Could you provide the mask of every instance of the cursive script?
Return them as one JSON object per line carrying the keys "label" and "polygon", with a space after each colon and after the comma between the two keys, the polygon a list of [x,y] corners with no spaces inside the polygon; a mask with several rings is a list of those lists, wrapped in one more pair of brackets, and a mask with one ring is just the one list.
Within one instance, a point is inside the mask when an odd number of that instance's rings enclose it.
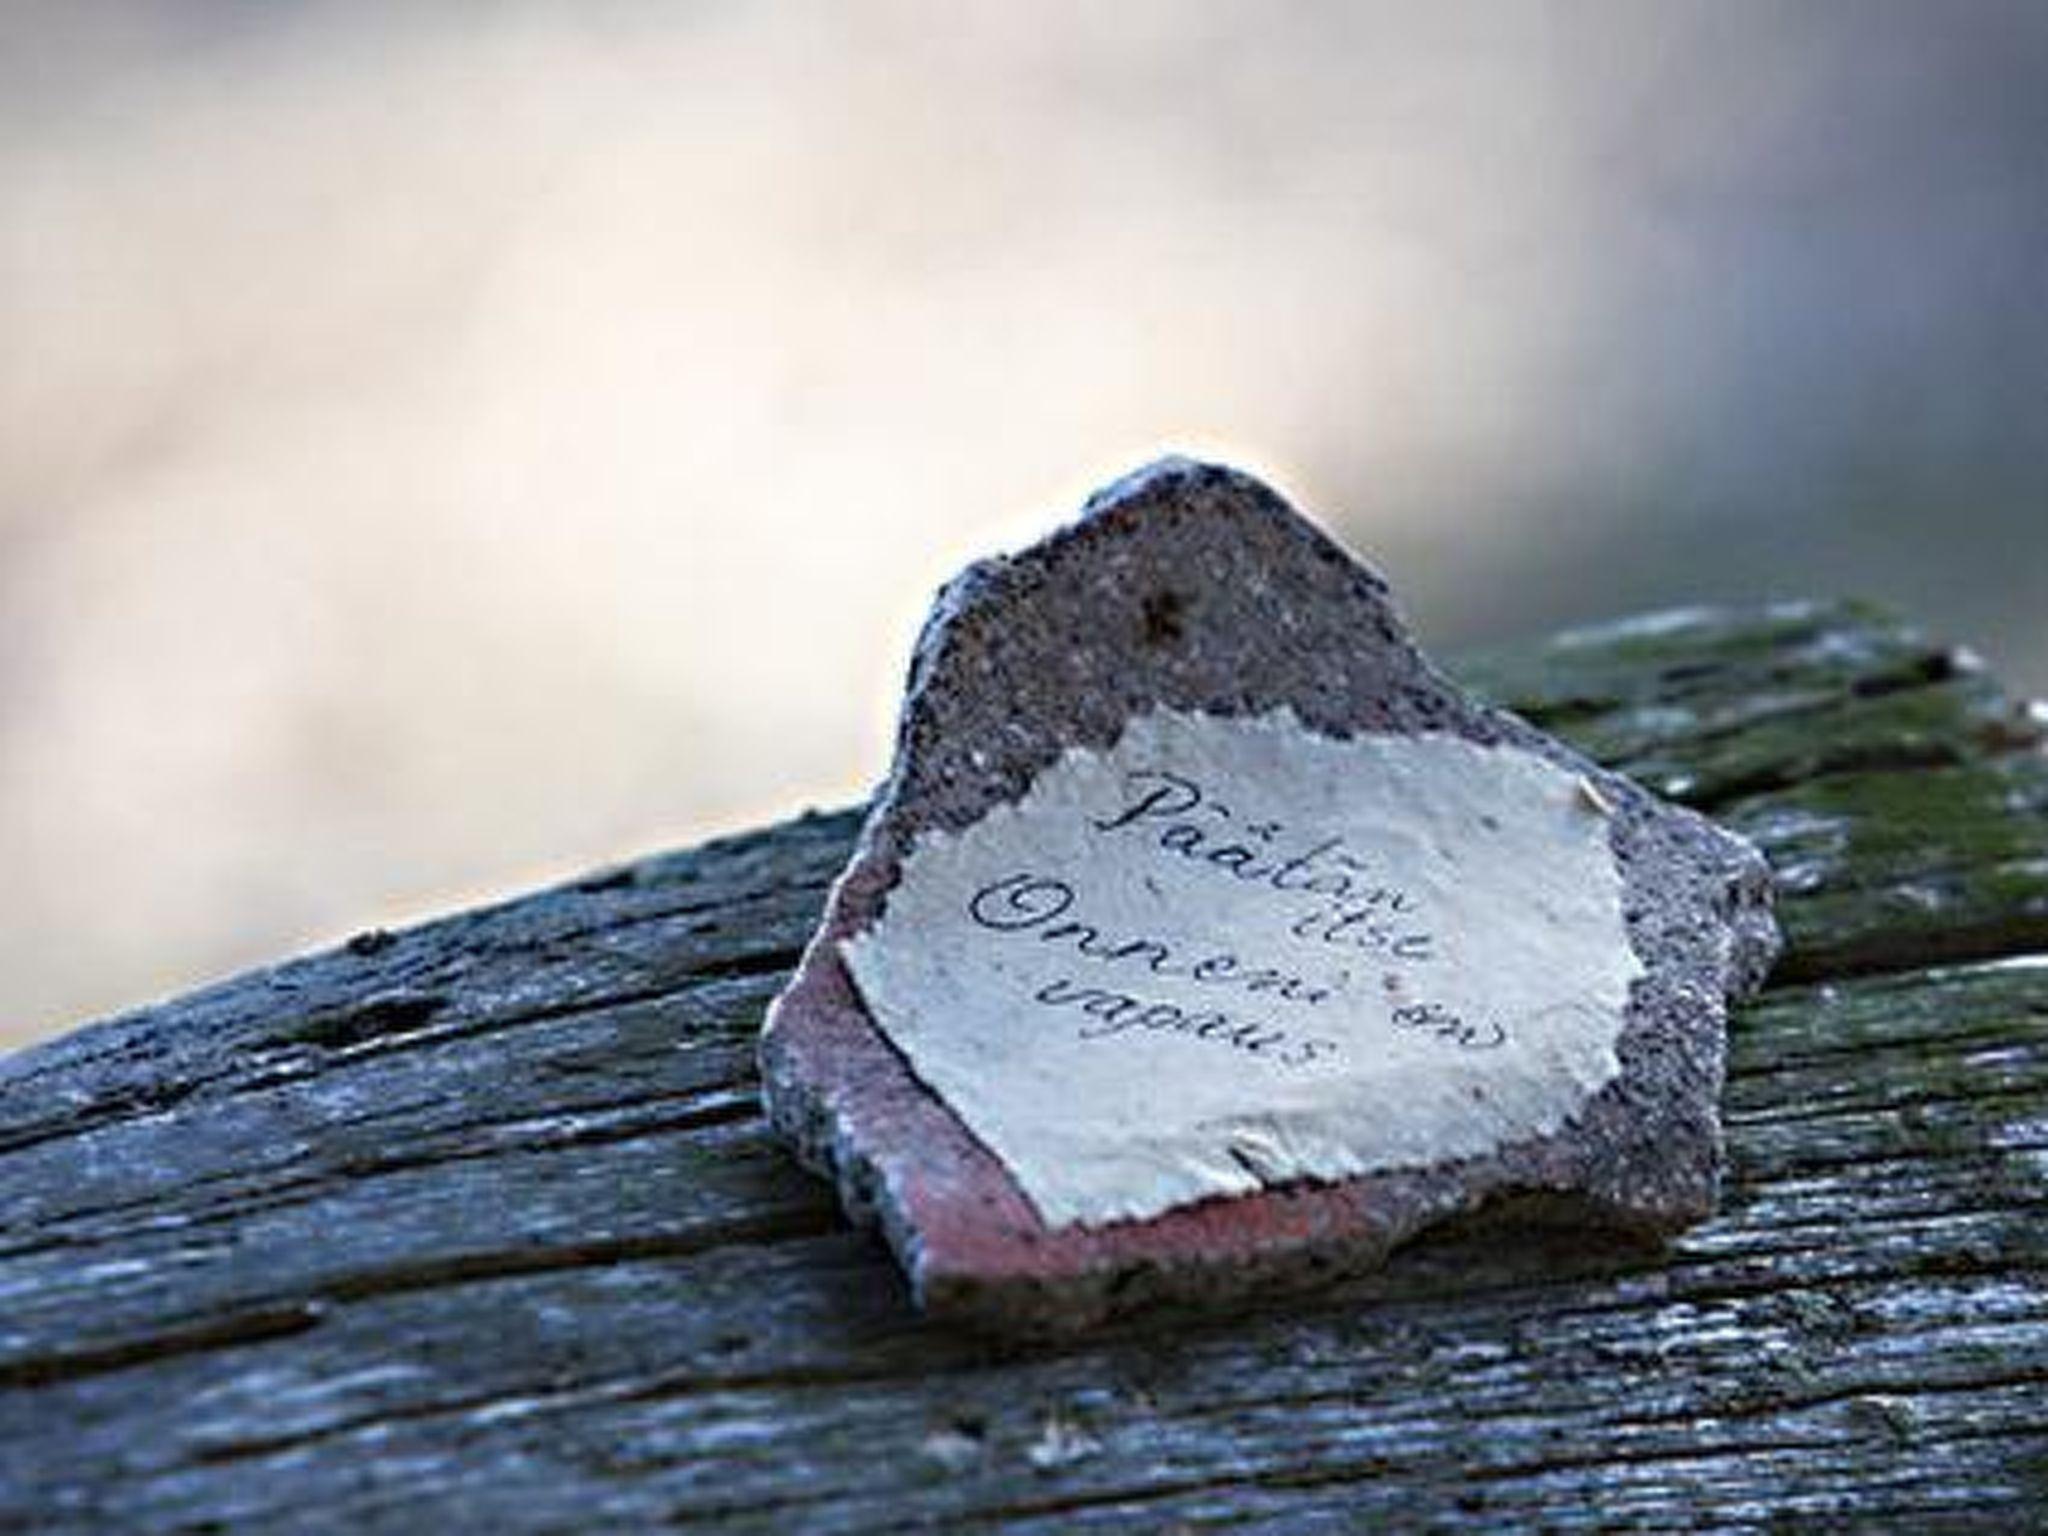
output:
{"label": "cursive script", "polygon": [[1021,798],[991,806],[964,827],[916,833],[875,918],[839,947],[866,1010],[924,1084],[1010,1169],[1049,1225],[1113,1223],[1251,1187],[1473,1157],[1555,1126],[1618,1071],[1615,1043],[1634,974],[1607,821],[1566,770],[1530,752],[1437,735],[1320,737],[1285,714],[1233,718],[1158,710],[1133,719],[1112,749],[1070,748],[1036,774]]}
{"label": "cursive script", "polygon": [[[1438,958],[1438,940],[1422,920],[1418,895],[1382,874],[1378,862],[1339,835],[1295,832],[1281,819],[1263,814],[1240,814],[1191,774],[1147,765],[1127,772],[1120,804],[1086,820],[1092,831],[1107,836],[1129,835],[1163,855],[1191,863],[1218,876],[1297,900],[1286,927],[1288,935],[1308,945],[1351,951],[1394,965],[1422,965]],[[1468,1020],[1439,1004],[1409,1001],[1389,1011],[1389,1024],[1467,1050],[1494,1050],[1508,1042],[1508,1030],[1497,1020]],[[1070,886],[1025,875],[998,885],[1012,901],[1073,903]],[[1080,931],[1099,944],[1100,935],[1081,923],[1063,923],[1045,932],[1046,937]],[[1271,982],[1293,1000],[1305,996],[1299,981]],[[1318,1002],[1342,986],[1341,981],[1314,996]]]}

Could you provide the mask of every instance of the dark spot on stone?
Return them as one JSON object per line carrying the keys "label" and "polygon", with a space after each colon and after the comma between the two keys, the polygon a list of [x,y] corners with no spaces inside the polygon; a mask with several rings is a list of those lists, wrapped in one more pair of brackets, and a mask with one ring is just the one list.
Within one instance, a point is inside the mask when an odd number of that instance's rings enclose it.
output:
{"label": "dark spot on stone", "polygon": [[349,953],[361,956],[374,955],[387,949],[395,942],[395,938],[389,931],[379,928],[374,928],[352,935],[346,942],[345,947]]}
{"label": "dark spot on stone", "polygon": [[1166,588],[1149,594],[1142,606],[1142,630],[1145,643],[1151,646],[1162,646],[1176,642],[1183,638],[1185,632],[1184,619],[1186,600],[1180,593]]}

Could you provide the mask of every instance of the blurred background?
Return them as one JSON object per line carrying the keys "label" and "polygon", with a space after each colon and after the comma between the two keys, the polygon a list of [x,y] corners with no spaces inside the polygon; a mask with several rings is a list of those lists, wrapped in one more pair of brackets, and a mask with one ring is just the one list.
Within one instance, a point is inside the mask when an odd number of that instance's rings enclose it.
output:
{"label": "blurred background", "polygon": [[2022,688],[2048,681],[2048,4],[1650,4],[539,4],[0,1],[0,1045],[311,945],[859,794],[884,768],[900,667],[931,590],[966,558],[1062,521],[1093,485],[1167,448],[1223,456],[1266,474],[1386,569],[1437,647],[1697,600],[1858,593],[1890,599],[1977,648]]}

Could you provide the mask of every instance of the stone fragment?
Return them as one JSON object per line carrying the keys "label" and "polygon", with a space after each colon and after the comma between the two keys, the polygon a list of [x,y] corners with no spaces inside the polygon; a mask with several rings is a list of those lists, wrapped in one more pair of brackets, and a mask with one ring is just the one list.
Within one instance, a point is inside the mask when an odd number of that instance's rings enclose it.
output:
{"label": "stone fragment", "polygon": [[770,1009],[760,1048],[769,1116],[859,1219],[879,1223],[927,1310],[1008,1331],[1067,1331],[1156,1300],[1220,1300],[1360,1269],[1429,1224],[1485,1206],[1521,1206],[1663,1237],[1711,1212],[1720,1170],[1725,1001],[1756,988],[1778,949],[1765,864],[1746,843],[1455,688],[1411,644],[1383,583],[1256,481],[1223,467],[1167,459],[1103,490],[1076,522],[1023,553],[974,564],[942,592],[917,647],[892,770],[795,977]]}

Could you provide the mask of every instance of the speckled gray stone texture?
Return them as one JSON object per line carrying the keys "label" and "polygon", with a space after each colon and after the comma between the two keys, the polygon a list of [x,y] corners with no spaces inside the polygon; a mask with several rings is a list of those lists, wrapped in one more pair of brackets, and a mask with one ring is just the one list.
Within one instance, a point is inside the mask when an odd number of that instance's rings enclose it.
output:
{"label": "speckled gray stone texture", "polygon": [[[1487,1207],[1539,1208],[1657,1238],[1711,1212],[1720,1174],[1725,1002],[1758,986],[1778,949],[1765,863],[1747,843],[1590,762],[1519,718],[1468,698],[1420,656],[1398,618],[1385,583],[1254,479],[1226,468],[1174,459],[1152,465],[1096,494],[1075,522],[1022,553],[974,564],[941,593],[916,648],[892,771],[795,977],[770,1010],[760,1048],[769,1116],[811,1166],[834,1178],[852,1216],[879,1223],[927,1310],[1008,1332],[1068,1331],[1159,1300],[1222,1301],[1370,1267],[1407,1236],[1448,1217]],[[842,966],[836,944],[877,920],[914,836],[928,827],[961,828],[1025,792],[1033,777],[1073,744],[1108,749],[1130,716],[1160,704],[1230,717],[1290,706],[1305,724],[1329,736],[1430,731],[1522,746],[1587,776],[1613,808],[1609,833],[1624,878],[1628,937],[1643,964],[1618,1047],[1623,1071],[1556,1135],[1513,1143],[1485,1157],[1334,1182],[1302,1182],[1100,1228],[1046,1229],[999,1163],[923,1085],[868,1017]]]}

